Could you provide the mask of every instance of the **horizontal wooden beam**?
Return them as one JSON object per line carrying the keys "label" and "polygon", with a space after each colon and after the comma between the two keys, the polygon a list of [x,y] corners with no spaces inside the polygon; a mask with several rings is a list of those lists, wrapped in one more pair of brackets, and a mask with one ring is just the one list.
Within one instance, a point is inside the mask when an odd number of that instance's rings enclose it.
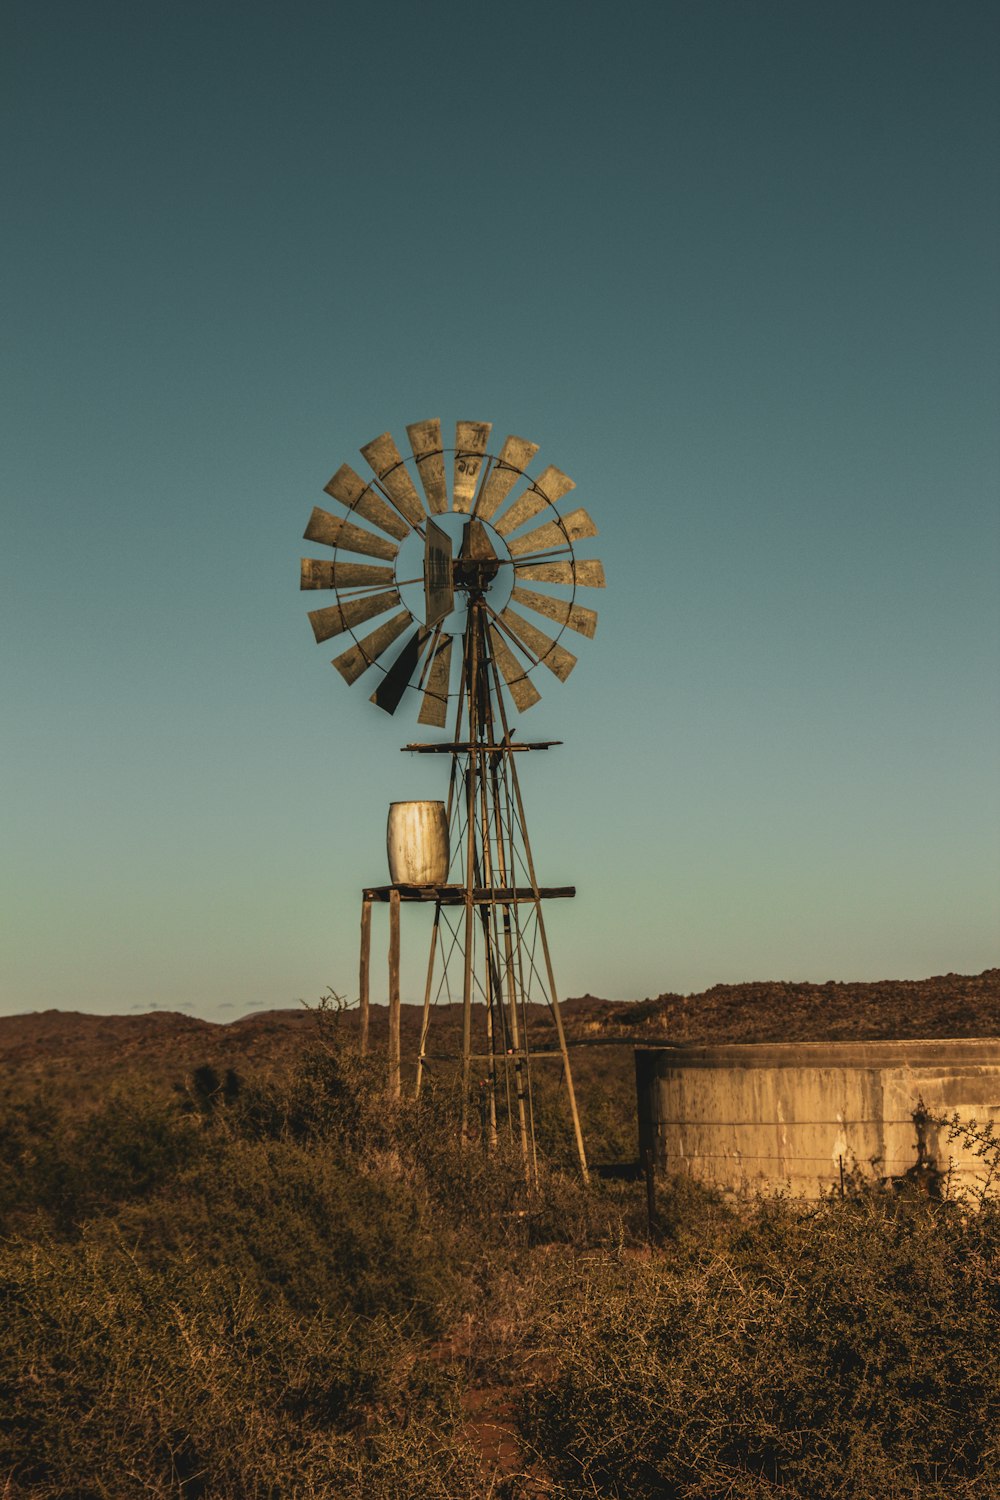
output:
{"label": "horizontal wooden beam", "polygon": [[411,743],[401,747],[402,752],[421,753],[444,753],[459,754],[474,751],[482,753],[501,753],[531,751],[536,750],[541,751],[556,746],[562,745],[562,741],[540,742],[532,742],[506,741],[499,744],[489,744],[477,742],[425,743]]}
{"label": "horizontal wooden beam", "polygon": [[[388,903],[394,893],[401,902],[419,902],[461,907],[466,901],[466,887],[457,885],[391,885],[363,889],[363,902]],[[542,887],[536,892],[532,887],[498,888],[476,887],[472,893],[472,905],[510,905],[520,903],[532,903],[539,899],[573,898],[577,894],[574,886]]]}

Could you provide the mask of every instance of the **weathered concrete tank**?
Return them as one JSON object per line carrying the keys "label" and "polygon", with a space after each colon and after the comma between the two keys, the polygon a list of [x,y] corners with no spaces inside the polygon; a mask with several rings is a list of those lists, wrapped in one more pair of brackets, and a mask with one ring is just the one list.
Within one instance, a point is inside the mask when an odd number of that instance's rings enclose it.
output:
{"label": "weathered concrete tank", "polygon": [[[951,1187],[969,1185],[982,1174],[982,1163],[933,1120],[958,1114],[966,1121],[1000,1122],[1000,1038],[978,1039],[639,1047],[635,1052],[641,1150],[650,1150],[657,1171],[686,1173],[723,1189],[781,1191],[815,1199],[858,1172],[867,1179],[901,1178],[920,1164],[951,1175]],[[922,1105],[929,1121],[914,1121]]]}
{"label": "weathered concrete tank", "polygon": [[387,849],[390,879],[393,884],[418,885],[434,885],[447,883],[449,864],[449,834],[445,805],[442,801],[410,801],[390,803],[387,828]]}

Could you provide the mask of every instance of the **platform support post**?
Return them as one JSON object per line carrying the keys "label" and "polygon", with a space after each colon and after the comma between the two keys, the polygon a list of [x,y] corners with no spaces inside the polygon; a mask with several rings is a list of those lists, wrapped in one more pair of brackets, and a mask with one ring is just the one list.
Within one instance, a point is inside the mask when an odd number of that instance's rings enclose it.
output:
{"label": "platform support post", "polygon": [[371,900],[362,899],[360,960],[359,973],[359,1048],[362,1055],[367,1054],[369,1037],[370,963],[371,935]]}
{"label": "platform support post", "polygon": [[388,1082],[389,1092],[394,1098],[400,1095],[400,898],[398,890],[392,888],[389,893],[389,921],[390,925],[388,962],[389,968],[389,1035]]}

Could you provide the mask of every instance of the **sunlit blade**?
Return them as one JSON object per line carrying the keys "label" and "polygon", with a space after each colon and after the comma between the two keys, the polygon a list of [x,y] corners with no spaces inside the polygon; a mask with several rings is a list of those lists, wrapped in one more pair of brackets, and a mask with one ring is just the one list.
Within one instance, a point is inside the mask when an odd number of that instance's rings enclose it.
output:
{"label": "sunlit blade", "polygon": [[511,597],[527,607],[592,639],[595,633],[597,622],[597,613],[589,608],[564,600],[542,595],[522,587],[514,587]]}
{"label": "sunlit blade", "polygon": [[364,587],[379,587],[392,583],[394,576],[393,568],[356,563],[310,559],[301,559],[301,590]]}
{"label": "sunlit blade", "polygon": [[326,492],[346,506],[384,531],[400,540],[409,534],[410,528],[406,521],[391,507],[385,499],[362,480],[350,466],[345,464],[337,472],[325,487]]}
{"label": "sunlit blade", "polygon": [[561,522],[550,521],[508,544],[511,554],[517,556],[556,549],[567,546],[567,534],[570,542],[600,534],[585,509],[579,508],[563,517]]}
{"label": "sunlit blade", "polygon": [[554,504],[575,486],[575,482],[554,466],[549,466],[514,503],[494,527],[500,535],[506,536],[545,509],[547,503]]}
{"label": "sunlit blade", "polygon": [[497,460],[486,479],[475,508],[475,514],[483,520],[488,520],[493,516],[538,450],[538,445],[511,434],[506,438]]}
{"label": "sunlit blade", "polygon": [[428,508],[433,515],[448,511],[448,499],[444,465],[441,426],[439,418],[408,425],[407,430],[413,455],[416,460],[427,502]]}
{"label": "sunlit blade", "polygon": [[356,681],[398,637],[412,621],[412,615],[404,609],[336,658],[331,662],[349,685]]}
{"label": "sunlit blade", "polygon": [[392,561],[400,550],[395,544],[387,540],[319,508],[314,508],[308,525],[304,533],[304,538],[328,546]]}
{"label": "sunlit blade", "polygon": [[332,589],[334,585],[333,575],[334,563],[330,561],[324,561],[303,558],[301,562],[300,577],[300,590],[321,589]]}
{"label": "sunlit blade", "polygon": [[563,682],[576,664],[577,658],[536,627],[519,615],[508,605],[500,614],[499,619],[537,659],[542,662]]}
{"label": "sunlit blade", "polygon": [[419,626],[404,644],[399,654],[386,673],[385,677],[372,695],[370,701],[388,713],[393,714],[398,706],[416,668],[421,654],[432,633]]}
{"label": "sunlit blade", "polygon": [[397,591],[393,589],[374,595],[349,600],[309,613],[309,618],[317,642],[321,642],[383,613],[392,607],[400,604],[401,600]]}
{"label": "sunlit blade", "polygon": [[425,538],[424,584],[425,600],[425,623],[428,627],[438,624],[452,611],[454,604],[452,569],[452,538],[432,520],[428,520]]}
{"label": "sunlit blade", "polygon": [[605,577],[602,563],[595,560],[577,560],[545,563],[522,562],[515,564],[514,571],[517,579],[591,587],[605,587]]}
{"label": "sunlit blade", "polygon": [[474,496],[492,424],[488,423],[458,421],[456,425],[456,435],[454,463],[453,511],[468,513]]}
{"label": "sunlit blade", "polygon": [[452,642],[451,636],[445,636],[436,650],[427,680],[423,699],[417,722],[444,728],[447,716]]}
{"label": "sunlit blade", "polygon": [[395,506],[412,525],[422,529],[425,518],[424,507],[391,434],[387,432],[366,445],[360,450]]}
{"label": "sunlit blade", "polygon": [[352,509],[367,487],[366,483],[354,470],[350,465],[343,464],[324,487],[325,491],[348,508]]}
{"label": "sunlit blade", "polygon": [[506,536],[548,507],[548,501],[542,493],[530,487],[519,497],[502,517],[494,523],[495,529],[499,535]]}
{"label": "sunlit blade", "polygon": [[525,670],[495,626],[491,624],[489,628],[493,655],[502,674],[515,705],[520,711],[524,711],[539,700],[540,695],[529,677],[525,674]]}

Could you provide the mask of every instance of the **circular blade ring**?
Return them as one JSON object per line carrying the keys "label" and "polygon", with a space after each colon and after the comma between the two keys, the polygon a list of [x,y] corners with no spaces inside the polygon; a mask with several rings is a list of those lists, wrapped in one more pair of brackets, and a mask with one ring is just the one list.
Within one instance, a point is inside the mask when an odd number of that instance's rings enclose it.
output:
{"label": "circular blade ring", "polygon": [[[527,678],[543,663],[563,679],[575,658],[559,644],[567,629],[592,636],[596,615],[576,603],[578,588],[604,586],[602,564],[576,559],[576,543],[598,534],[589,514],[580,507],[563,516],[557,506],[574,482],[550,464],[533,480],[528,472],[539,446],[520,437],[508,436],[495,454],[486,451],[491,423],[457,423],[455,448],[441,445],[441,424],[435,419],[408,426],[411,454],[404,456],[387,432],[361,450],[375,475],[366,483],[346,464],[324,488],[346,508],[350,523],[314,510],[307,536],[333,548],[333,562],[303,562],[302,588],[330,588],[337,605],[310,614],[317,640],[335,625],[338,637],[351,643],[333,662],[348,683],[375,666],[385,687],[376,689],[372,699],[393,711],[408,687],[420,693],[422,722],[439,724],[451,692],[448,674],[463,653],[450,651],[450,643],[465,627],[449,628],[447,618],[422,622],[406,609],[397,589],[426,580],[400,577],[399,545],[415,528],[423,534],[432,516],[449,511],[445,458],[452,455],[455,484],[454,509],[485,529],[510,554],[499,565],[512,571],[517,599],[545,619],[553,633],[541,657],[526,646],[524,634],[538,646],[539,631],[519,618],[515,642],[530,659],[521,666],[492,624],[491,638],[502,643],[508,692],[513,668],[519,710],[538,700]],[[415,655],[415,668],[431,628],[440,644],[431,648],[433,691],[423,679],[402,681],[406,660]],[[386,664],[385,658],[410,619],[419,628],[409,645]],[[526,582],[556,585],[557,593],[540,595],[521,586]],[[354,515],[368,525],[354,525]]]}

